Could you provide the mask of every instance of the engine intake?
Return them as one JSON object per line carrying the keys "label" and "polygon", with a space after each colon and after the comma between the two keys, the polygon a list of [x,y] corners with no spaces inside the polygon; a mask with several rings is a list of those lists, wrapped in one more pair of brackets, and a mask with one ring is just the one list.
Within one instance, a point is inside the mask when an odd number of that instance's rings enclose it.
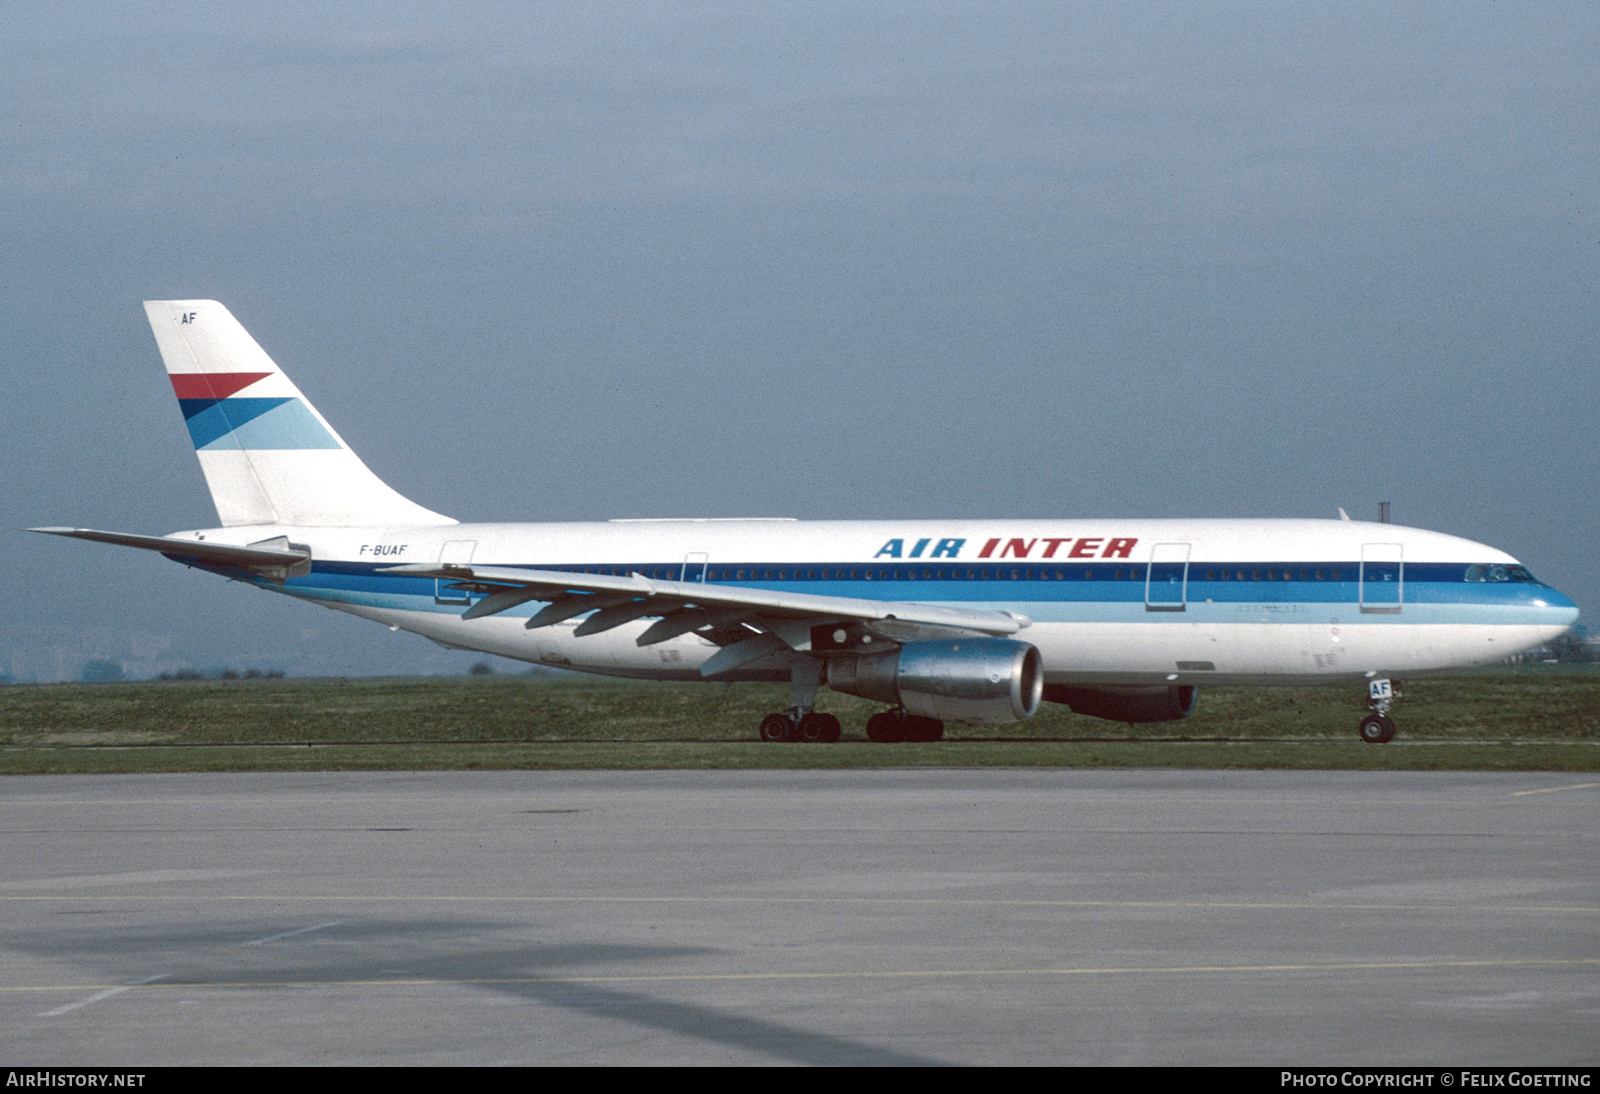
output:
{"label": "engine intake", "polygon": [[1037,711],[1044,683],[1039,651],[1030,644],[996,637],[910,642],[893,651],[828,660],[827,683],[835,690],[901,706],[909,713],[941,720],[972,724],[1003,724],[1027,719]]}
{"label": "engine intake", "polygon": [[1187,717],[1193,709],[1198,691],[1197,687],[1174,685],[1106,689],[1086,688],[1063,685],[1049,685],[1043,689],[1044,700],[1066,705],[1075,713],[1125,723],[1145,723],[1175,721]]}

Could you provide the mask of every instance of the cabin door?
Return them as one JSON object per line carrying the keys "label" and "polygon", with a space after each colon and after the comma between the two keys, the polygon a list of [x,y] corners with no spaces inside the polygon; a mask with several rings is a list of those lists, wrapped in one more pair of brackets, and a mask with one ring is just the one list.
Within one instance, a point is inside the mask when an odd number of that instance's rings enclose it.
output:
{"label": "cabin door", "polygon": [[706,578],[706,572],[709,559],[708,552],[691,552],[686,555],[680,579],[685,582],[704,582]]}
{"label": "cabin door", "polygon": [[[465,565],[470,563],[476,547],[476,541],[463,540],[445,542],[440,550],[439,563],[447,565]],[[437,604],[448,604],[463,605],[470,604],[470,595],[467,591],[451,587],[456,583],[451,579],[435,579],[435,600]]]}
{"label": "cabin door", "polygon": [[1398,614],[1402,611],[1404,574],[1403,549],[1402,544],[1386,543],[1363,544],[1359,581],[1360,612]]}
{"label": "cabin door", "polygon": [[1150,611],[1186,611],[1186,593],[1190,548],[1189,543],[1159,543],[1152,546],[1146,581],[1145,607]]}

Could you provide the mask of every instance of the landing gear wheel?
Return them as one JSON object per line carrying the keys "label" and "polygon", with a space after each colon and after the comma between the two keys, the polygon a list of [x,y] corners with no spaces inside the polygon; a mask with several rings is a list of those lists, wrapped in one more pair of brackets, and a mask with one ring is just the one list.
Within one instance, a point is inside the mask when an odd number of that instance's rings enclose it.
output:
{"label": "landing gear wheel", "polygon": [[793,724],[784,714],[774,713],[765,717],[761,723],[759,732],[761,740],[769,742],[784,742],[792,740]]}
{"label": "landing gear wheel", "polygon": [[866,730],[869,740],[878,743],[898,743],[906,739],[906,730],[905,719],[902,713],[897,711],[885,711],[874,715],[867,720]]}
{"label": "landing gear wheel", "polygon": [[1395,735],[1397,729],[1391,719],[1381,714],[1372,713],[1366,716],[1359,725],[1359,734],[1364,743],[1375,744],[1381,744],[1391,742]]}
{"label": "landing gear wheel", "polygon": [[932,742],[941,740],[944,734],[944,723],[936,719],[909,715],[904,718],[905,728],[905,740],[909,742]]}
{"label": "landing gear wheel", "polygon": [[832,715],[813,712],[802,717],[794,729],[793,740],[810,743],[834,743],[840,739],[842,728],[838,719]]}

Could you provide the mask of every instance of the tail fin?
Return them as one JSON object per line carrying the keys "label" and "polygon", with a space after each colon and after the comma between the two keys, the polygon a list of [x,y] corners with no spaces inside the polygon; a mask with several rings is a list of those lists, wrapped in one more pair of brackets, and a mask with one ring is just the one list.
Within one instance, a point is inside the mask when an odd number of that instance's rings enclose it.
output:
{"label": "tail fin", "polygon": [[405,499],[372,473],[222,304],[206,300],[146,301],[145,308],[223,526],[263,524],[321,525],[448,524],[456,522]]}

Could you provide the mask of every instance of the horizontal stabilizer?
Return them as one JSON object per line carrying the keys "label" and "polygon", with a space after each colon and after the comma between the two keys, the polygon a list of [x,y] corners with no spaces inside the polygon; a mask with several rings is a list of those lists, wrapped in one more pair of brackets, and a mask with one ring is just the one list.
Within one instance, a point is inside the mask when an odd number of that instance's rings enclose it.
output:
{"label": "horizontal stabilizer", "polygon": [[209,543],[204,541],[65,527],[28,528],[29,531],[157,551],[175,560],[187,562],[193,561],[241,567],[281,582],[287,576],[298,576],[304,567],[308,570],[311,555],[309,550],[293,548],[283,537],[260,544],[243,546]]}

